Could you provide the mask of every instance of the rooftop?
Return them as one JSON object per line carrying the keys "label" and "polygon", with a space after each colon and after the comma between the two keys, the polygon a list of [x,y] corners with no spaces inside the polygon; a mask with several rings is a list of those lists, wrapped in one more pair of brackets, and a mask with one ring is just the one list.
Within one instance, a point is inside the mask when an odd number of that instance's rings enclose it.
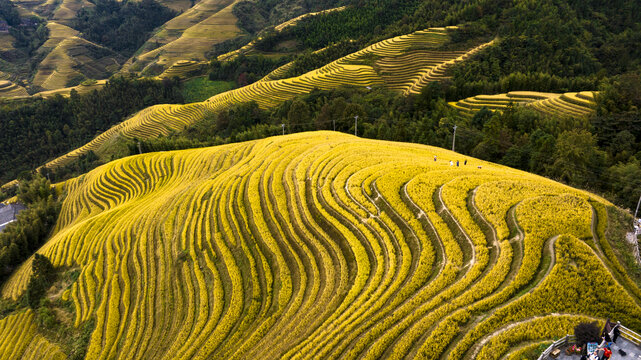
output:
{"label": "rooftop", "polygon": [[0,204],[0,232],[10,223],[15,221],[18,213],[26,208],[23,204],[11,204],[7,205],[3,204]]}

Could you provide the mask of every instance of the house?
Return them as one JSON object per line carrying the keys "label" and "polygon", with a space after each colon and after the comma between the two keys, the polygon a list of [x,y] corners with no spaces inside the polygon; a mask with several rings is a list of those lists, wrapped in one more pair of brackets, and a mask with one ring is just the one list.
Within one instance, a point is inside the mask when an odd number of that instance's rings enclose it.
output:
{"label": "house", "polygon": [[26,206],[17,203],[15,204],[10,204],[6,205],[4,204],[0,204],[0,232],[9,224],[16,221],[18,213],[26,209]]}
{"label": "house", "polygon": [[4,20],[0,20],[0,33],[9,33],[9,27],[8,23]]}
{"label": "house", "polygon": [[20,26],[23,27],[37,27],[39,23],[37,18],[22,18],[21,21]]}

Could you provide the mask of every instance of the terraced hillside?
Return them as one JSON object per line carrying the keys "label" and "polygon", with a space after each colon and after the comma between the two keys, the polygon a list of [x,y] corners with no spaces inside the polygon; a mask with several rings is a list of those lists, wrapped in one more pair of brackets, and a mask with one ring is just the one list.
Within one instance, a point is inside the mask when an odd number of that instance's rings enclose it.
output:
{"label": "terraced hillside", "polygon": [[26,310],[6,317],[0,320],[0,359],[5,360],[19,359],[28,360],[38,360],[42,359],[51,360],[62,360],[67,358],[57,345],[51,343],[42,336],[37,334],[37,326],[34,321],[34,313],[30,310]]}
{"label": "terraced hillside", "polygon": [[17,97],[29,96],[25,88],[18,85],[8,80],[0,80],[0,97],[6,98]]}
{"label": "terraced hillside", "polygon": [[127,62],[123,68],[124,71],[144,72],[146,68],[155,66],[165,69],[180,60],[192,60],[203,61],[207,59],[205,54],[216,44],[232,38],[242,33],[237,24],[237,19],[232,13],[232,9],[238,0],[202,0],[162,26],[160,30],[151,37],[141,48],[141,52]]}
{"label": "terraced hillside", "polygon": [[[332,89],[342,86],[386,86],[405,92],[414,92],[429,82],[443,78],[442,69],[466,58],[491,43],[486,43],[465,52],[444,52],[439,55],[437,51],[423,51],[422,49],[434,48],[448,41],[449,37],[445,28],[433,28],[385,40],[337,60],[325,66],[297,77],[271,81],[260,81],[239,89],[232,90],[212,97],[204,102],[185,105],[157,105],[144,110],[124,122],[113,127],[84,146],[50,162],[46,166],[53,167],[65,164],[90,150],[99,153],[102,146],[120,136],[144,138],[154,137],[182,129],[209,114],[233,104],[254,101],[265,109],[316,89]],[[391,60],[418,52],[424,55],[415,66],[407,61],[396,61],[397,67],[391,65]],[[384,68],[379,65],[367,65],[373,58],[385,64]],[[391,80],[402,73],[402,81]],[[424,56],[426,52],[430,53],[432,57]]]}
{"label": "terraced hillside", "polygon": [[[273,28],[277,32],[281,32],[285,29],[295,25],[302,20],[311,17],[319,15],[326,14],[337,11],[342,11],[347,7],[344,6],[325,10],[303,14],[297,17],[293,18],[278,25]],[[226,61],[231,60],[241,54],[247,55],[253,53],[255,49],[256,40],[253,40],[245,45],[237,49],[224,54],[219,55],[217,58],[218,61]],[[258,37],[258,41],[262,38]],[[321,51],[320,49],[315,52]]]}
{"label": "terraced hillside", "polygon": [[190,76],[194,73],[202,69],[206,64],[206,62],[201,62],[185,60],[180,60],[175,63],[156,78],[160,79],[164,79],[168,78],[177,77],[184,79]]}
{"label": "terraced hillside", "polygon": [[108,49],[76,36],[72,36],[57,43],[53,49],[38,66],[38,70],[33,79],[33,84],[41,87],[46,90],[54,90],[68,87],[70,82],[77,79],[81,80],[85,78],[96,79],[103,79],[108,77],[117,71],[124,60],[120,55]]}
{"label": "terraced hillside", "polygon": [[[638,331],[641,327],[641,291],[627,276],[612,251],[604,230],[612,226],[605,207],[611,205],[596,196],[527,173],[469,158],[442,149],[419,145],[366,140],[332,131],[296,134],[210,148],[145,154],[114,161],[66,183],[68,193],[53,237],[39,250],[57,266],[80,266],[82,272],[66,293],[74,307],[76,326],[95,316],[97,326],[91,336],[87,358],[147,359],[178,358],[405,358],[498,359],[529,344],[565,335],[579,321],[611,317]],[[28,260],[5,284],[1,295],[14,298],[24,292],[31,265]]]}
{"label": "terraced hillside", "polygon": [[596,106],[594,98],[595,92],[586,91],[580,92],[571,92],[562,94],[525,91],[514,91],[505,94],[489,95],[479,95],[451,103],[449,104],[459,110],[461,114],[470,117],[483,108],[500,111],[511,105],[522,105],[530,107],[545,115],[560,117],[582,117],[593,113]]}

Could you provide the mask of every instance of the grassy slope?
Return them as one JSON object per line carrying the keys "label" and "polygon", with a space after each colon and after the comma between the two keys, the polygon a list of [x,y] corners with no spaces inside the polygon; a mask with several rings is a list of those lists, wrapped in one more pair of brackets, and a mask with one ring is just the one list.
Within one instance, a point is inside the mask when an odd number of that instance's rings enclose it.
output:
{"label": "grassy slope", "polygon": [[[338,357],[406,355],[440,354],[450,350],[455,358],[493,358],[507,351],[501,346],[551,339],[586,317],[600,320],[611,316],[640,331],[641,323],[640,289],[621,285],[618,274],[593,237],[592,203],[610,206],[602,199],[537,176],[470,158],[465,166],[461,154],[427,146],[369,140],[332,132],[316,132],[283,136],[219,147],[146,154],[114,161],[66,183],[68,194],[53,238],[38,251],[51,258],[55,266],[79,265],[83,272],[70,289],[78,326],[95,315],[97,327],[91,338],[88,358],[167,358],[186,357],[223,358]],[[24,291],[31,264],[28,260],[2,288],[3,296],[17,296]],[[460,166],[449,166],[449,160],[461,160]],[[510,227],[516,227],[516,236],[510,240]],[[542,254],[554,260],[542,265]],[[513,220],[507,215],[514,206]],[[552,313],[573,315],[547,316]]]}
{"label": "grassy slope", "polygon": [[183,97],[187,103],[203,101],[214,95],[230,90],[234,87],[234,82],[218,81],[211,81],[205,76],[188,80],[183,83]]}

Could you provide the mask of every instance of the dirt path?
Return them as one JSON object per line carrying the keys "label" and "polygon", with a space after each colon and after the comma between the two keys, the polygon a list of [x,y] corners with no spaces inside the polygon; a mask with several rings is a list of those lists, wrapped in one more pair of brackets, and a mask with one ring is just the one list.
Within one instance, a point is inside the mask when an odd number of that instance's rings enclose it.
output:
{"label": "dirt path", "polygon": [[[556,254],[554,250],[554,245],[559,236],[560,235],[556,235],[547,240],[547,246],[544,246],[544,252],[546,248],[550,255],[551,259],[550,263],[543,276],[537,279],[535,277],[535,282],[528,291],[519,296],[515,296],[509,301],[498,307],[493,309],[490,313],[486,314],[483,318],[488,318],[494,314],[499,310],[509,306],[519,299],[527,294],[532,293],[549,274],[556,263]],[[483,345],[496,333],[501,331],[498,330],[493,333],[487,334],[474,344],[471,348],[471,354],[469,349],[466,358],[467,359],[475,359]],[[481,318],[479,315],[476,319],[473,327],[481,323]],[[528,319],[526,319],[512,324],[517,325],[527,321]],[[531,319],[537,317],[532,317]]]}

